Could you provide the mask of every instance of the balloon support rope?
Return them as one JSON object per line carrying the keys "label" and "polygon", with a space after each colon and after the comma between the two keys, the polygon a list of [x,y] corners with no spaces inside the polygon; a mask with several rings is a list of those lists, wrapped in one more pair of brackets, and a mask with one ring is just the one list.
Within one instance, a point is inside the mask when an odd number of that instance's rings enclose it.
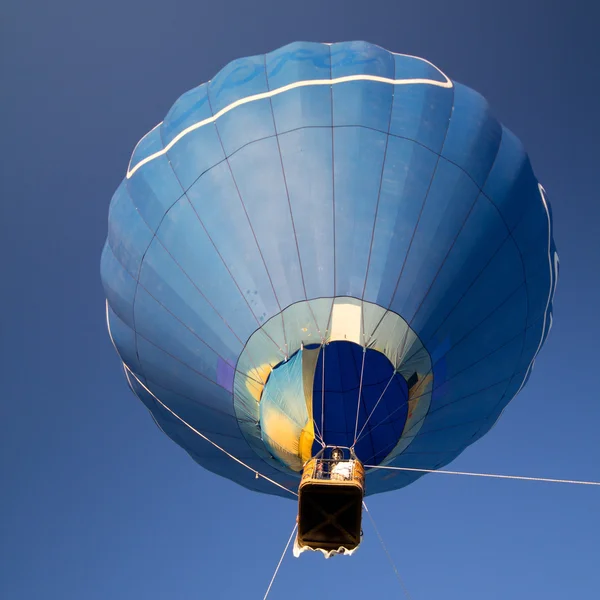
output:
{"label": "balloon support rope", "polygon": [[291,542],[296,531],[298,526],[296,523],[289,538],[282,554],[277,565],[268,587],[264,596],[263,600],[267,600],[267,598],[277,575],[283,560]]}
{"label": "balloon support rope", "polygon": [[359,388],[358,393],[356,414],[354,435],[353,448],[356,443],[358,428],[360,407],[361,397],[363,385],[363,380],[365,364],[366,354],[367,350],[366,346],[363,346],[362,353],[362,362],[361,366]]}
{"label": "balloon support rope", "polygon": [[159,399],[152,391],[147,388],[129,368],[124,362],[123,365],[125,374],[131,386],[130,374],[142,388],[156,400],[159,404],[179,421],[204,440],[242,466],[254,473],[256,478],[260,477],[271,483],[277,487],[297,497],[297,493],[289,489],[259,472],[242,461],[211,440],[187,422]]}
{"label": "balloon support rope", "polygon": [[411,600],[412,598],[407,589],[392,558],[392,557],[387,548],[371,514],[365,502],[363,500],[363,507],[367,514],[375,532],[392,568],[406,598]]}
{"label": "balloon support rope", "polygon": [[482,477],[500,479],[505,479],[529,481],[583,485],[600,486],[600,482],[596,481],[589,481],[545,478],[496,474],[453,471],[426,469],[386,466],[368,465],[364,465],[365,469],[379,469],[423,473],[435,473],[451,475],[459,475],[477,477]]}

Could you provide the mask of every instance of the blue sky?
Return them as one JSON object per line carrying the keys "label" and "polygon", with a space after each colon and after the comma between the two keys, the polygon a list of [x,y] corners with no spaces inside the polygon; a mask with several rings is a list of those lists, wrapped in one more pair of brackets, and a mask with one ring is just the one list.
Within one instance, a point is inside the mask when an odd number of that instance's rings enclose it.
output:
{"label": "blue sky", "polygon": [[[186,0],[17,2],[5,1],[1,28],[2,109],[0,247],[2,281],[0,333],[2,376],[0,463],[0,596],[9,600],[262,598],[295,520],[295,503],[249,492],[202,470],[156,428],[143,405],[129,392],[106,331],[98,262],[106,231],[108,202],[124,173],[133,145],[163,117],[178,95],[211,77],[232,58],[266,52],[294,40],[334,41],[364,39],[394,51],[422,56],[487,97],[499,118],[522,139],[552,204],[561,272],[555,303],[554,327],[526,387],[492,431],[451,465],[454,469],[600,481],[599,277],[600,204],[596,182],[600,120],[596,99],[600,90],[600,45],[596,29],[600,10],[587,1],[401,1],[309,0],[299,3],[272,0],[207,2]],[[404,490],[372,498],[368,504],[413,598],[480,599],[594,597],[600,529],[598,488],[430,475]],[[354,557],[326,561],[314,555],[285,559],[269,598],[294,599],[333,588],[342,598],[403,597],[386,558],[367,520],[364,544]]]}

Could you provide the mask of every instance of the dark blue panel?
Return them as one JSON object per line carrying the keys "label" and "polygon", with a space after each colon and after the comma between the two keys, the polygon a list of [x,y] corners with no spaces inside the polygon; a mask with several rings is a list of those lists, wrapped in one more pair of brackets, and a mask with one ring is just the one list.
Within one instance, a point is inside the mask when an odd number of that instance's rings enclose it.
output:
{"label": "dark blue panel", "polygon": [[[321,350],[315,373],[313,392],[313,416],[326,444],[350,447],[354,444],[355,434],[360,433],[355,449],[357,456],[366,463],[379,463],[396,445],[402,434],[408,411],[408,394],[407,383],[401,375],[395,374],[393,367],[386,356],[375,350],[367,350],[363,357],[363,348],[355,343],[338,341],[331,343]],[[323,364],[325,364],[325,376],[323,388]]]}

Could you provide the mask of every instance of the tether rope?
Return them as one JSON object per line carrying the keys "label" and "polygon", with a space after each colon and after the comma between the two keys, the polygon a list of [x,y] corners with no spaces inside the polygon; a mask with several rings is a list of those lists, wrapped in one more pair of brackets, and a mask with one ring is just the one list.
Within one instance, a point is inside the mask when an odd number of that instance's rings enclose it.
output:
{"label": "tether rope", "polygon": [[296,532],[298,526],[296,523],[288,540],[284,550],[280,558],[274,573],[264,596],[263,600],[267,600],[269,594],[275,579],[277,575],[283,560],[293,537]]}
{"label": "tether rope", "polygon": [[363,380],[365,363],[367,348],[363,346],[363,352],[361,369],[360,376],[357,405],[355,425],[353,447],[356,442],[359,418],[360,405],[363,382]]}
{"label": "tether rope", "polygon": [[407,589],[403,581],[395,564],[391,555],[387,549],[382,537],[368,508],[365,502],[363,501],[363,506],[369,518],[382,547],[390,563],[398,581],[406,597],[410,600],[413,600]]}
{"label": "tether rope", "polygon": [[433,473],[479,477],[532,481],[536,481],[554,483],[575,484],[582,485],[600,486],[600,482],[592,481],[558,479],[535,477],[496,474],[453,471],[429,469],[425,469],[402,467],[368,465],[364,465],[365,468],[391,470],[410,472]]}
{"label": "tether rope", "polygon": [[324,432],[325,434],[324,425],[324,413],[325,391],[325,343],[322,346],[322,395],[321,402],[322,400],[321,423],[321,434],[324,442]]}
{"label": "tether rope", "polygon": [[276,486],[297,497],[297,493],[287,488],[281,484],[271,479],[245,463],[211,440],[188,423],[160,400],[152,391],[147,388],[129,368],[124,362],[123,364],[126,376],[129,380],[129,375],[131,375],[143,389],[153,397],[161,406],[192,431],[204,440],[222,452],[237,463],[254,473],[257,478],[261,477]]}

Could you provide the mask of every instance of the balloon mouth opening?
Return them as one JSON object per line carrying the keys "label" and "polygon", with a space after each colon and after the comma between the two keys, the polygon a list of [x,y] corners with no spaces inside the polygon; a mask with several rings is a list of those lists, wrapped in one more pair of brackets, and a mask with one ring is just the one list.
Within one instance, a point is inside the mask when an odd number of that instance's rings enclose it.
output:
{"label": "balloon mouth opening", "polygon": [[255,452],[272,467],[289,475],[299,476],[303,466],[323,445],[353,446],[359,459],[369,464],[387,463],[409,446],[417,435],[430,404],[433,378],[429,353],[408,323],[399,315],[378,305],[349,296],[303,301],[290,306],[264,323],[250,336],[236,366],[234,381],[234,405],[242,433]]}
{"label": "balloon mouth opening", "polygon": [[260,400],[260,422],[263,440],[273,456],[296,472],[304,462],[316,454],[324,444],[331,446],[353,447],[360,461],[376,464],[381,463],[397,444],[406,425],[409,393],[407,380],[398,372],[385,354],[350,341],[334,341],[324,345],[313,344],[303,348],[275,366],[267,378]]}

